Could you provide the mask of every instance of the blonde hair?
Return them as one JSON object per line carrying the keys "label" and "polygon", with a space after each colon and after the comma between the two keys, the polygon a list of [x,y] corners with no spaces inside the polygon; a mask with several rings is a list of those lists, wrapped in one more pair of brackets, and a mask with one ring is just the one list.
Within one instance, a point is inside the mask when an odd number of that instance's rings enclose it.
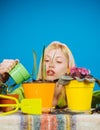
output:
{"label": "blonde hair", "polygon": [[[68,69],[71,70],[69,69],[75,66],[75,64],[74,59],[72,54],[70,50],[67,45],[58,41],[54,41],[52,42],[46,47],[45,52],[53,49],[59,49],[60,47],[61,50],[68,59],[69,63],[68,61]],[[41,57],[39,68],[37,79],[41,79],[42,75],[41,69],[42,70],[41,68],[43,66],[41,65],[42,63],[42,58]]]}

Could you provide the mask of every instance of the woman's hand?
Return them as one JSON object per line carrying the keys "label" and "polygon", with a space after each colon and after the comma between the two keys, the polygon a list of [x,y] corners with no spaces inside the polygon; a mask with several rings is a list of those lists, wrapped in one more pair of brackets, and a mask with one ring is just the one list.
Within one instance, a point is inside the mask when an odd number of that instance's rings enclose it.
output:
{"label": "woman's hand", "polygon": [[19,63],[19,60],[18,59],[12,60],[14,59],[4,59],[0,64],[0,79],[2,82],[6,82],[9,78],[9,73],[13,68],[15,65]]}
{"label": "woman's hand", "polygon": [[9,73],[10,71],[19,61],[18,59],[12,60],[14,59],[4,59],[2,63],[0,65],[0,74]]}
{"label": "woman's hand", "polygon": [[62,84],[58,84],[58,83],[57,81],[54,92],[54,96],[52,105],[53,107],[57,105],[58,104],[58,100],[61,93],[63,89],[63,85]]}

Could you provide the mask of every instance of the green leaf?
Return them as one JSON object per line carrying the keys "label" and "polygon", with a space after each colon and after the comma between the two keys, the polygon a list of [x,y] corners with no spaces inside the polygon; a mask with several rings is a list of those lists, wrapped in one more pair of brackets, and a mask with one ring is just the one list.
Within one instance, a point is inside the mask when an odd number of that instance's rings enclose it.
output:
{"label": "green leaf", "polygon": [[44,57],[45,49],[45,45],[44,45],[42,53],[42,59],[41,68],[41,72],[42,80],[44,81],[46,77],[46,66],[44,62]]}
{"label": "green leaf", "polygon": [[37,56],[35,51],[33,49],[33,61],[34,61],[32,73],[32,80],[35,75],[37,78]]}

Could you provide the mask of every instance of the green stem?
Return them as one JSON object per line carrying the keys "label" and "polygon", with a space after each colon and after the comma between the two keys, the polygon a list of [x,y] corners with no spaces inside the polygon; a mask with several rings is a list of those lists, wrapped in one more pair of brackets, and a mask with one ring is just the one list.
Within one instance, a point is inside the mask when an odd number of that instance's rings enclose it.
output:
{"label": "green stem", "polygon": [[34,74],[37,78],[37,61],[36,63],[37,56],[35,51],[33,49],[33,59],[34,63],[32,73],[32,81],[33,79]]}
{"label": "green stem", "polygon": [[41,68],[41,72],[42,80],[44,81],[46,77],[46,67],[44,63],[44,56],[45,50],[45,46],[44,44],[42,55],[42,59]]}

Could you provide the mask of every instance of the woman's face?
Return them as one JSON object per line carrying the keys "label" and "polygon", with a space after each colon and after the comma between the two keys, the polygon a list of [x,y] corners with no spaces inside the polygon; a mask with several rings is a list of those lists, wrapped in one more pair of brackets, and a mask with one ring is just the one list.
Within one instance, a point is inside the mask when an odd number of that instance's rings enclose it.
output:
{"label": "woman's face", "polygon": [[53,50],[48,50],[45,54],[44,59],[46,67],[46,80],[54,80],[59,78],[59,77],[67,72],[68,72],[68,57],[66,57],[62,51],[60,50],[62,49],[51,49]]}

